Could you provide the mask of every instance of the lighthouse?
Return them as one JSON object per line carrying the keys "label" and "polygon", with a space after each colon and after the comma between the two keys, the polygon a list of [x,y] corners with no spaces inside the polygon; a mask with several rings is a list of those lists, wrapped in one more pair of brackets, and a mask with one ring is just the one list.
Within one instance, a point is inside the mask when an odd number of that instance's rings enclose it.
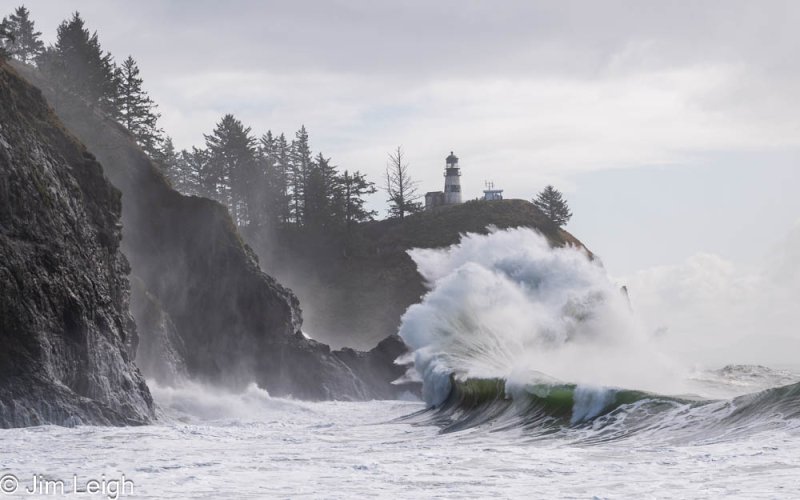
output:
{"label": "lighthouse", "polygon": [[457,157],[451,151],[450,155],[446,159],[445,176],[444,203],[448,205],[453,204],[458,204],[462,203],[460,180],[461,175]]}
{"label": "lighthouse", "polygon": [[444,205],[461,204],[462,202],[460,179],[461,175],[458,163],[458,157],[451,151],[449,156],[447,156],[444,176],[445,176],[445,184],[444,191],[439,191],[429,192],[425,194],[425,210],[431,210]]}

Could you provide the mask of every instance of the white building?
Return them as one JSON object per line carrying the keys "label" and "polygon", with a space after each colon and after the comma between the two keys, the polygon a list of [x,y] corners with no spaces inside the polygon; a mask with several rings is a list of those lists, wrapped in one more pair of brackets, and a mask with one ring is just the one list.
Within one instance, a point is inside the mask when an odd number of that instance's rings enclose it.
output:
{"label": "white building", "polygon": [[485,201],[490,201],[503,200],[503,189],[496,189],[493,182],[488,182],[488,180],[485,184],[486,188],[483,192]]}
{"label": "white building", "polygon": [[458,158],[451,151],[450,155],[446,158],[445,179],[445,186],[444,190],[445,198],[445,204],[458,204],[462,203],[461,187],[460,182],[461,173],[458,164]]}
{"label": "white building", "polygon": [[430,210],[438,206],[445,205],[458,204],[462,203],[462,198],[460,180],[461,175],[457,157],[451,151],[450,155],[446,159],[446,163],[444,175],[445,179],[444,191],[427,192],[425,196],[425,206],[426,210]]}

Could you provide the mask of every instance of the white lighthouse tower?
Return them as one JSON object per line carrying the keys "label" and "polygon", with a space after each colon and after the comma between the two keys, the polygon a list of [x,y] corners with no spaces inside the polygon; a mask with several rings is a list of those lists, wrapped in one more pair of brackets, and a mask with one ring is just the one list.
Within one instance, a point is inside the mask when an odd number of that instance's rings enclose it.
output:
{"label": "white lighthouse tower", "polygon": [[445,204],[458,204],[462,203],[460,180],[461,173],[458,164],[458,159],[451,150],[450,154],[446,159],[445,178],[444,201]]}

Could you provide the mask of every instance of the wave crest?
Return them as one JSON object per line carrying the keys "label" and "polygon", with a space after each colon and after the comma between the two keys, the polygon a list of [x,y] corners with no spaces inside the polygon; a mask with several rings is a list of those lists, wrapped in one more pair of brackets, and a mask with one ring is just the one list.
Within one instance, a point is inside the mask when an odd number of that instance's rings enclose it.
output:
{"label": "wave crest", "polygon": [[602,386],[630,386],[665,392],[678,392],[676,367],[654,349],[650,338],[631,312],[627,299],[598,262],[591,260],[584,250],[573,247],[552,248],[545,237],[530,229],[520,228],[492,232],[486,235],[465,234],[457,244],[445,249],[413,249],[409,253],[430,290],[419,303],[410,307],[403,317],[399,334],[414,352],[415,367],[423,379],[423,395],[427,403],[439,406],[449,394],[451,374],[461,381],[467,378],[498,378],[521,384],[532,383],[531,374],[545,373],[565,382]]}

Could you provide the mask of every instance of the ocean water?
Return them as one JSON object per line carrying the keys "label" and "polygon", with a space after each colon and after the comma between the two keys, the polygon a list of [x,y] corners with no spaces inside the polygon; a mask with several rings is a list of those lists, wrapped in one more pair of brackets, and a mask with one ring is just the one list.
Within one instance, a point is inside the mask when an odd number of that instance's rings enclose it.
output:
{"label": "ocean water", "polygon": [[[137,428],[43,427],[0,431],[0,498],[45,498],[59,495],[27,495],[24,490],[51,484],[78,498],[467,498],[683,498],[800,499],[800,366],[731,365],[712,369],[689,368],[663,350],[661,336],[646,330],[629,301],[598,263],[576,248],[553,249],[540,234],[522,229],[466,236],[451,248],[410,252],[430,291],[404,314],[399,333],[409,347],[414,366],[407,377],[423,382],[422,401],[308,402],[272,398],[255,385],[236,392],[187,382],[173,388],[148,382],[161,413],[157,424]],[[105,493],[85,493],[104,485]]]}
{"label": "ocean water", "polygon": [[[253,385],[239,394],[188,384],[180,389],[152,387],[162,412],[159,424],[125,428],[93,427],[66,428],[50,426],[0,431],[0,475],[12,474],[20,481],[17,494],[0,494],[0,498],[53,498],[61,495],[28,495],[21,488],[31,489],[34,475],[65,483],[66,494],[73,498],[481,498],[800,498],[800,417],[768,409],[749,419],[725,419],[736,412],[723,401],[696,407],[680,403],[660,412],[644,426],[635,417],[651,400],[640,400],[580,425],[529,426],[494,417],[455,432],[446,432],[440,421],[441,412],[427,410],[422,402],[385,401],[312,403],[273,398]],[[716,391],[725,386],[733,393],[768,385],[788,373],[767,371],[753,376],[751,367],[738,367],[709,375]],[[91,480],[120,481],[123,476],[129,483],[125,493],[71,494],[76,476],[79,491]]]}

